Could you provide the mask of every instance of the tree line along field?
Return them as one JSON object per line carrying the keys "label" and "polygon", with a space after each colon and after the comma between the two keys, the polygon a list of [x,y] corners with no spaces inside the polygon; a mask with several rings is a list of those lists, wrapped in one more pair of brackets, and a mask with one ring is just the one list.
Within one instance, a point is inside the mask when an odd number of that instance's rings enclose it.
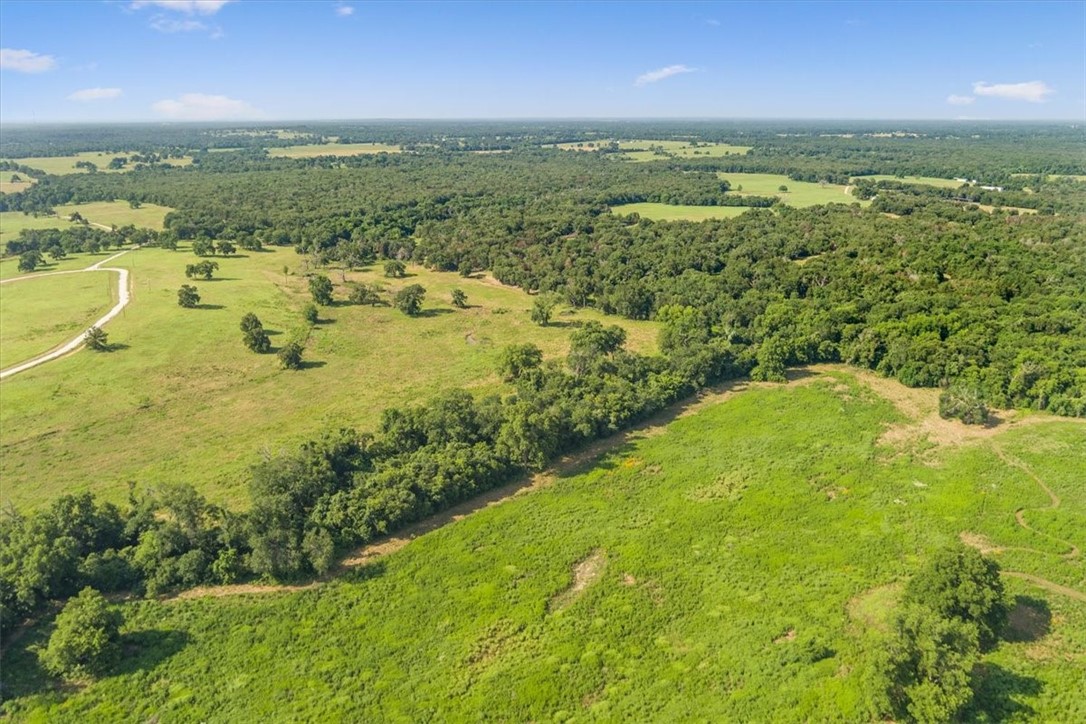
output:
{"label": "tree line along field", "polygon": [[[1005,568],[1066,586],[1081,585],[1081,563],[1066,556],[1068,541],[1086,546],[1078,520],[1086,500],[1077,476],[1086,464],[1083,425],[1076,421],[1028,416],[960,439],[951,427],[917,445],[891,433],[904,429],[931,429],[925,414],[933,395],[837,369],[819,369],[790,383],[716,392],[667,425],[666,420],[611,444],[601,457],[567,465],[524,493],[450,523],[394,551],[363,558],[328,582],[294,592],[253,587],[124,604],[123,642],[128,654],[111,674],[81,687],[58,687],[45,677],[28,647],[49,635],[44,626],[4,652],[6,713],[16,720],[163,719],[192,722],[211,718],[454,720],[486,714],[501,720],[869,720],[867,670],[884,640],[903,582],[938,548],[961,537],[986,546]],[[981,661],[974,700],[962,718],[977,721],[1080,720],[1086,715],[1079,685],[1086,654],[1086,602],[1007,576],[1012,621],[1000,644]],[[1053,509],[1038,479],[1063,500]],[[1034,531],[1015,524],[1022,509]]]}
{"label": "tree line along field", "polygon": [[[133,302],[105,330],[125,348],[106,354],[80,352],[5,380],[0,424],[5,432],[0,470],[4,501],[23,507],[40,507],[59,495],[87,489],[117,502],[124,499],[130,479],[146,484],[189,482],[218,503],[242,504],[248,468],[259,460],[260,451],[286,448],[328,426],[375,426],[383,408],[429,399],[450,386],[465,386],[479,394],[502,387],[495,370],[500,349],[513,342],[532,341],[549,356],[563,355],[573,326],[602,316],[591,310],[557,310],[553,324],[542,328],[528,319],[533,297],[487,278],[465,278],[412,267],[407,279],[385,279],[379,267],[332,276],[340,303],[320,310],[320,322],[312,328],[302,320],[301,309],[310,299],[301,257],[291,249],[274,248],[215,259],[221,265],[211,281],[196,280],[202,307],[180,310],[176,300],[185,265],[198,261],[184,244],[176,251],[149,248],[130,252],[110,263],[130,270]],[[416,282],[427,288],[422,317],[410,318],[389,306],[348,305],[342,279],[387,285],[386,300],[399,288]],[[296,338],[305,344],[306,369],[296,372],[280,370],[273,355],[254,355],[243,346],[237,324],[246,312],[255,312],[268,329],[275,349]],[[623,321],[631,349],[653,351],[657,326],[650,322]],[[456,310],[449,301],[454,288],[466,291],[469,308]],[[30,334],[24,345],[48,348],[54,337]],[[81,255],[62,263],[79,269],[95,261]],[[34,316],[30,310],[12,305],[17,314]]]}
{"label": "tree line along field", "polygon": [[[82,152],[68,155],[31,157],[17,159],[18,164],[53,175],[60,175],[78,173],[89,173],[92,169],[76,165],[89,163],[95,166],[94,172],[116,173],[131,170],[132,166],[127,164],[120,168],[110,168],[109,163],[115,158],[129,158],[133,152]],[[191,164],[193,160],[191,156],[165,158],[162,163],[175,167],[183,167]]]}
{"label": "tree line along field", "polygon": [[751,207],[737,206],[709,206],[677,205],[648,202],[616,205],[611,208],[613,213],[623,215],[638,214],[639,217],[653,220],[676,221],[702,221],[708,219],[730,218],[746,212]]}
{"label": "tree line along field", "polygon": [[[17,236],[22,229],[36,229],[69,228],[73,223],[68,218],[74,213],[79,213],[87,222],[108,227],[115,226],[123,226],[128,224],[158,230],[163,228],[165,216],[173,209],[153,204],[142,205],[138,208],[133,208],[129,203],[120,201],[102,201],[58,206],[52,215],[35,216],[16,211],[0,212],[0,243],[5,243]],[[7,265],[12,259],[0,260],[0,265]]]}
{"label": "tree line along field", "polygon": [[269,156],[277,158],[310,158],[322,156],[350,156],[383,153],[399,153],[402,149],[396,145],[373,143],[327,143],[323,144],[309,144],[274,148],[269,150]]}

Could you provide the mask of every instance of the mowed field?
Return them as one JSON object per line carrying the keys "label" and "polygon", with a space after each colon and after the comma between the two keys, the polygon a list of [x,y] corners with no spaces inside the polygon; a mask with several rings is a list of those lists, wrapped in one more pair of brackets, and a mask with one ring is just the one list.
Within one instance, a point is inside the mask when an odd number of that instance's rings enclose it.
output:
{"label": "mowed field", "polygon": [[956,189],[961,187],[964,183],[951,179],[946,179],[934,177],[914,176],[905,176],[901,177],[892,175],[881,174],[856,177],[852,180],[893,181],[909,184],[927,185],[942,188]]}
{"label": "mowed field", "polygon": [[[424,401],[451,387],[463,386],[481,394],[503,389],[495,369],[502,346],[516,342],[534,342],[550,357],[565,354],[573,325],[588,319],[621,324],[629,331],[629,348],[649,353],[655,349],[656,324],[614,319],[589,310],[558,311],[550,327],[541,328],[528,320],[533,297],[485,278],[471,279],[414,268],[405,280],[385,280],[378,270],[351,273],[347,279],[387,282],[389,292],[417,282],[428,289],[422,317],[410,318],[391,307],[339,305],[321,310],[321,324],[309,331],[299,312],[310,299],[301,259],[291,248],[214,259],[221,265],[213,281],[189,281],[183,267],[198,260],[184,245],[180,250],[143,249],[130,252],[110,264],[131,269],[132,303],[106,327],[110,341],[124,348],[105,354],[82,351],[5,380],[0,410],[2,499],[25,509],[44,505],[61,494],[90,490],[116,501],[125,499],[128,481],[144,484],[172,481],[191,483],[215,501],[241,507],[247,502],[246,473],[264,451],[288,448],[333,426],[374,429],[384,408]],[[238,324],[247,311],[259,315],[277,348],[293,337],[306,339],[307,370],[281,371],[274,355],[256,355],[243,346]],[[184,309],[177,306],[177,289],[186,282],[198,286],[202,308]],[[451,290],[464,289],[471,307],[461,310],[450,305]],[[329,273],[339,288],[342,276],[335,270]]]}
{"label": "mowed field", "polygon": [[143,204],[138,208],[132,208],[127,201],[115,201],[111,202],[94,202],[71,205],[56,206],[56,213],[65,218],[77,212],[88,221],[106,226],[119,226],[131,225],[158,230],[163,230],[165,216],[174,209],[152,204]]}
{"label": "mowed field", "polygon": [[398,153],[402,151],[400,146],[375,143],[331,144],[314,144],[291,146],[268,149],[268,156],[273,157],[300,158],[309,158],[323,156],[349,156],[382,153]]}
{"label": "mowed field", "polygon": [[[677,419],[613,441],[600,458],[567,465],[539,478],[534,488],[456,520],[393,551],[394,545],[327,583],[296,592],[262,592],[259,586],[205,592],[205,597],[123,603],[125,658],[112,675],[81,687],[58,687],[44,677],[30,647],[45,642],[47,626],[31,630],[4,652],[6,711],[13,719],[57,722],[174,720],[533,721],[868,721],[867,660],[880,647],[902,585],[936,549],[964,537],[990,546],[1004,569],[1083,591],[1081,560],[1066,559],[1068,537],[1086,547],[1086,491],[1080,483],[1086,461],[1086,427],[1075,421],[1031,417],[973,433],[926,418],[937,393],[832,370],[779,386],[764,385],[710,395]],[[969,721],[1083,721],[1082,673],[1086,660],[1086,602],[1008,574],[1012,628],[978,670],[976,704],[963,715]],[[1038,479],[1062,498],[1054,510]],[[1037,533],[1015,524],[1019,509]],[[913,392],[925,396],[921,413]]]}
{"label": "mowed field", "polygon": [[676,221],[680,220],[699,221],[710,219],[732,218],[750,210],[750,207],[675,205],[644,202],[618,205],[611,207],[612,213],[623,215],[637,213],[643,218],[654,220]]}
{"label": "mowed field", "polygon": [[[833,203],[860,203],[865,206],[871,202],[861,202],[850,195],[845,186],[797,181],[793,181],[784,175],[757,173],[729,173],[717,173],[720,178],[729,182],[731,187],[730,193],[738,195],[778,196],[782,203],[799,208],[815,205]],[[778,189],[783,185],[787,187],[788,192],[782,192]]]}
{"label": "mowed field", "polygon": [[19,211],[0,212],[0,246],[16,236],[21,229],[35,229],[66,228],[72,226],[71,222],[58,216],[32,216]]}
{"label": "mowed field", "polygon": [[[105,271],[64,274],[15,281],[0,285],[0,370],[36,356],[68,341],[85,329],[112,307],[117,298],[116,273]],[[82,264],[90,265],[94,261],[86,261],[86,254]]]}
{"label": "mowed field", "polygon": [[[686,158],[707,157],[715,157],[746,154],[752,147],[717,143],[704,143],[694,146],[686,141],[669,141],[634,140],[619,142],[619,147],[626,152],[617,157],[630,161],[641,162],[664,159],[669,157]],[[662,148],[664,155],[660,155],[650,147]]]}
{"label": "mowed field", "polygon": [[0,179],[0,194],[17,193],[25,190],[34,184],[34,179],[20,175],[20,181],[11,181],[11,176],[5,174],[6,178]]}
{"label": "mowed field", "polygon": [[[106,168],[114,157],[128,157],[133,155],[129,152],[106,153],[102,152],[84,152],[66,156],[21,158],[12,160],[21,165],[40,170],[53,175],[62,175],[76,173],[89,173],[85,168],[76,168],[75,163],[86,161],[93,163],[97,166],[98,172],[111,173],[121,173],[132,169],[135,164],[130,163],[123,169],[112,169]],[[165,163],[174,166],[186,166],[192,163],[192,157],[166,159]]]}

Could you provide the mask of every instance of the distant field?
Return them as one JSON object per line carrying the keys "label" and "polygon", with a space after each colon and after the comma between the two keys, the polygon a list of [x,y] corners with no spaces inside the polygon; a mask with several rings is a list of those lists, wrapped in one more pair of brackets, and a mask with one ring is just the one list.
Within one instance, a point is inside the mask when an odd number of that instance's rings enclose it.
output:
{"label": "distant field", "polygon": [[[95,164],[98,168],[98,172],[113,173],[120,173],[130,170],[135,164],[129,163],[124,169],[114,170],[106,168],[114,157],[130,157],[131,152],[106,153],[100,152],[86,152],[73,155],[52,157],[34,157],[14,159],[16,163],[46,172],[53,175],[61,175],[75,173],[88,173],[84,168],[75,168],[75,163],[82,161],[88,161]],[[165,163],[174,166],[186,166],[192,163],[192,157],[168,159]]]}
{"label": "distant field", "polygon": [[1016,211],[1020,214],[1036,214],[1039,212],[1035,209],[1010,206],[997,206],[982,204],[976,204],[980,209],[989,213],[992,213],[997,210],[1012,211]]}
{"label": "distant field", "polygon": [[32,186],[35,181],[34,179],[25,177],[20,175],[22,180],[16,182],[10,181],[11,175],[4,173],[5,179],[0,181],[0,194],[15,193],[23,191]]}
{"label": "distant field", "polygon": [[[116,274],[105,271],[47,276],[0,285],[0,368],[5,368],[41,354],[71,339],[99,318],[116,302]],[[80,266],[92,264],[84,254]]]}
{"label": "distant field", "polygon": [[[588,310],[555,314],[553,325],[542,328],[530,322],[531,295],[486,279],[468,279],[413,267],[407,280],[385,280],[379,271],[354,272],[349,278],[387,283],[390,292],[412,282],[426,286],[425,315],[412,320],[393,308],[345,305],[320,310],[323,321],[307,340],[305,358],[314,366],[298,372],[280,371],[274,355],[255,355],[243,347],[237,324],[244,313],[254,311],[270,331],[275,348],[306,331],[299,310],[310,298],[298,255],[291,248],[220,259],[216,280],[189,282],[182,271],[197,258],[184,248],[176,252],[144,248],[121,257],[112,264],[131,269],[133,302],[107,328],[111,341],[128,347],[108,354],[77,353],[4,381],[0,421],[4,436],[0,467],[3,503],[11,499],[20,508],[38,507],[65,492],[92,490],[114,501],[124,500],[129,479],[148,484],[167,481],[190,482],[218,503],[246,504],[246,469],[258,460],[262,449],[279,450],[335,426],[375,427],[383,408],[424,401],[451,387],[464,386],[481,393],[502,389],[496,370],[500,350],[509,343],[530,341],[540,346],[549,358],[565,353],[573,324],[591,319],[627,328],[632,349],[650,353],[655,349],[656,323],[629,321]],[[180,309],[175,300],[181,283],[195,283],[207,308]],[[456,310],[450,303],[451,290],[458,287],[467,293],[470,309]],[[339,286],[339,272],[329,274]]]}
{"label": "distant field", "polygon": [[619,205],[611,207],[612,213],[624,215],[635,213],[646,219],[674,221],[678,220],[701,221],[708,219],[732,218],[750,210],[750,207],[713,206],[675,205],[645,202]]}
{"label": "distant field", "polygon": [[354,144],[311,144],[268,149],[269,157],[308,158],[323,156],[349,156],[382,153],[399,153],[401,150],[400,146],[374,143],[358,143]]}
{"label": "distant field", "polygon": [[2,249],[2,244],[18,234],[21,229],[34,229],[65,228],[71,226],[71,222],[66,219],[55,216],[34,217],[19,211],[0,212],[0,249]]}
{"label": "distant field", "polygon": [[57,215],[67,216],[78,211],[88,221],[107,226],[122,226],[130,224],[156,230],[162,230],[165,216],[173,209],[152,204],[143,204],[139,209],[133,209],[127,201],[116,201],[112,202],[95,202],[73,205],[56,206]]}
{"label": "distant field", "polygon": [[[174,720],[406,721],[863,722],[875,720],[865,705],[872,693],[867,673],[904,584],[940,548],[962,537],[993,549],[1000,566],[1082,591],[1082,558],[1066,557],[1069,538],[1086,547],[1083,424],[1046,417],[965,436],[959,424],[932,422],[937,390],[910,390],[870,375],[831,371],[796,382],[707,395],[685,415],[643,432],[615,438],[597,459],[587,456],[542,476],[533,488],[455,520],[310,590],[277,593],[248,586],[244,595],[122,602],[126,634],[134,644],[117,672],[82,686],[50,686],[30,648],[45,641],[49,626],[36,627],[4,650],[6,708],[15,721]],[[1086,721],[1086,700],[1081,695],[1086,633],[1086,603],[1018,578],[1005,577],[1012,624],[1005,639],[979,662],[976,699],[961,721]],[[934,436],[911,445],[886,440],[892,431]],[[155,445],[160,429],[141,429],[141,443]],[[1056,511],[1038,480],[1063,499]],[[173,451],[198,442],[175,433]],[[1016,510],[1035,528],[1036,533],[1015,523]]]}
{"label": "distant field", "polygon": [[[793,181],[784,175],[755,173],[719,173],[718,176],[730,183],[731,193],[739,195],[778,196],[784,204],[799,208],[820,204],[837,203],[851,204],[860,202],[849,194],[845,186],[797,181]],[[783,185],[787,187],[788,192],[782,192],[778,189]]]}
{"label": "distant field", "polygon": [[[618,146],[625,152],[615,156],[624,160],[640,162],[658,160],[669,157],[685,158],[714,157],[747,153],[751,147],[717,143],[699,143],[696,147],[687,141],[666,140],[662,141],[652,140],[618,140]],[[563,143],[555,146],[560,149],[574,151],[596,151],[611,144],[611,140]],[[662,149],[663,153],[658,153],[650,148]]]}
{"label": "distant field", "polygon": [[962,186],[962,182],[951,179],[946,179],[933,177],[917,176],[907,176],[901,177],[883,174],[855,177],[853,181],[861,179],[876,181],[896,181],[909,184],[929,185],[934,187],[956,189]]}

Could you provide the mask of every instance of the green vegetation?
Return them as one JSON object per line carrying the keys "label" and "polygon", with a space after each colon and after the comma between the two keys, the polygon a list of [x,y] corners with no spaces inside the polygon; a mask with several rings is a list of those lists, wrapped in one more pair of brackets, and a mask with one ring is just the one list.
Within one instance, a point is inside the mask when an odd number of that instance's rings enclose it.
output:
{"label": "green vegetation", "polygon": [[676,205],[645,202],[641,203],[621,204],[611,208],[612,212],[621,215],[637,214],[642,218],[654,220],[675,221],[702,221],[708,219],[716,219],[731,218],[748,211],[750,207],[736,206],[704,206]]}
{"label": "green vegetation", "polygon": [[399,146],[379,143],[329,143],[327,144],[312,144],[280,147],[269,149],[269,156],[276,158],[311,158],[325,156],[347,157],[352,156],[385,153],[399,153],[401,150]]}
{"label": "green vegetation", "polygon": [[[730,184],[731,193],[745,196],[772,197],[779,197],[782,203],[797,208],[821,204],[837,203],[850,204],[858,201],[848,193],[847,186],[830,183],[799,181],[780,174],[750,173],[739,173],[727,172],[718,175]],[[782,187],[788,190],[782,191]]]}
{"label": "green vegetation", "polygon": [[107,669],[120,656],[119,629],[123,619],[119,611],[113,610],[101,595],[90,587],[83,589],[78,596],[70,599],[56,619],[54,630],[45,649],[41,652],[40,659],[44,668],[54,674],[66,678],[82,678]]}
{"label": "green vegetation", "polygon": [[[76,691],[49,688],[26,649],[45,634],[37,628],[4,654],[9,713],[19,718],[46,713],[54,721],[83,720],[100,706],[130,718],[267,716],[318,720],[334,713],[353,718],[469,718],[484,707],[496,719],[545,720],[577,713],[605,718],[749,720],[875,718],[865,662],[882,644],[882,633],[847,615],[851,602],[896,581],[915,578],[940,549],[968,530],[1006,547],[1001,565],[1070,585],[1078,562],[1050,554],[1013,551],[1015,545],[1050,547],[1043,537],[1015,526],[1014,510],[1045,499],[1030,475],[1003,462],[988,442],[938,449],[935,467],[878,443],[884,425],[912,423],[846,373],[820,382],[740,391],[670,424],[667,431],[618,444],[596,464],[559,472],[551,485],[480,510],[313,590],[218,598],[125,603],[124,635],[144,642],[125,669]],[[1018,631],[981,659],[985,669],[964,719],[1080,719],[1084,713],[1077,687],[1086,621],[1086,604],[1010,577],[1004,581],[1020,615],[1048,622]],[[1075,507],[1086,503],[1076,472],[1086,463],[1081,424],[1051,420],[1003,432],[996,439],[1067,501],[1045,524],[1054,532],[1075,519]]]}
{"label": "green vegetation", "polygon": [[[50,350],[54,347],[70,340],[99,318],[117,302],[116,274],[109,272],[96,272],[65,274],[15,282],[0,286],[0,317],[4,321],[0,326],[0,368],[6,368]],[[78,260],[80,266],[88,266],[88,260],[84,257]]]}
{"label": "green vegetation", "polygon": [[917,184],[933,186],[938,188],[953,189],[959,189],[963,184],[963,182],[952,179],[929,177],[925,176],[897,176],[886,174],[873,174],[860,177],[864,180],[875,181],[893,181],[908,184]]}
{"label": "green vegetation", "polygon": [[71,222],[58,216],[35,216],[17,211],[5,211],[0,213],[0,241],[5,243],[16,236],[23,229],[60,229],[72,226]]}
{"label": "green vegetation", "polygon": [[24,178],[20,177],[19,180],[13,180],[11,176],[7,178],[0,178],[0,194],[17,193],[26,190],[30,186],[36,181],[32,178]]}
{"label": "green vegetation", "polygon": [[129,225],[157,230],[163,230],[165,217],[173,209],[149,203],[133,208],[128,202],[122,201],[94,202],[72,205],[56,206],[56,213],[64,218],[76,212],[90,223],[111,227],[119,227]]}
{"label": "green vegetation", "polygon": [[[52,175],[59,175],[94,172],[116,173],[130,170],[142,164],[150,164],[181,167],[191,165],[193,158],[189,156],[165,158],[156,154],[145,156],[135,153],[82,152],[68,155],[19,158],[17,162],[21,165]],[[127,163],[119,166],[111,163],[115,157],[126,159]],[[144,160],[133,160],[133,157]]]}

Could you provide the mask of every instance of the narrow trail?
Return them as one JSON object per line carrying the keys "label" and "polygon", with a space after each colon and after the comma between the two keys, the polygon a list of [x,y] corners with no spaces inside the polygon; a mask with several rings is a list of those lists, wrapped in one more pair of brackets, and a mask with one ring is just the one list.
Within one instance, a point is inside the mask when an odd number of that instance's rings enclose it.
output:
{"label": "narrow trail", "polygon": [[[998,457],[1007,465],[1018,469],[1027,475],[1048,495],[1051,503],[1047,507],[1030,509],[1020,508],[1015,511],[1015,518],[1018,525],[1036,535],[1044,537],[1068,547],[1068,552],[1059,555],[1063,558],[1068,559],[1078,558],[1081,554],[1080,548],[1071,542],[1043,532],[1031,527],[1025,520],[1025,514],[1027,510],[1055,510],[1059,508],[1062,502],[1058,495],[1037,476],[1024,462],[1007,454],[999,445],[993,443],[992,448]],[[1033,550],[1035,549],[1023,548],[1019,550]],[[1045,553],[1041,551],[1033,551],[1039,553]]]}
{"label": "narrow trail", "polygon": [[[0,281],[1,285],[29,279],[37,279],[56,275],[100,271],[117,272],[119,276],[118,285],[118,303],[91,326],[102,327],[122,312],[129,303],[131,298],[129,286],[129,270],[118,267],[103,266],[132,250],[124,250],[83,269],[54,272],[43,274],[22,276]],[[0,371],[0,380],[4,379],[40,365],[67,355],[82,346],[86,329],[72,340],[60,346],[19,364]]]}

